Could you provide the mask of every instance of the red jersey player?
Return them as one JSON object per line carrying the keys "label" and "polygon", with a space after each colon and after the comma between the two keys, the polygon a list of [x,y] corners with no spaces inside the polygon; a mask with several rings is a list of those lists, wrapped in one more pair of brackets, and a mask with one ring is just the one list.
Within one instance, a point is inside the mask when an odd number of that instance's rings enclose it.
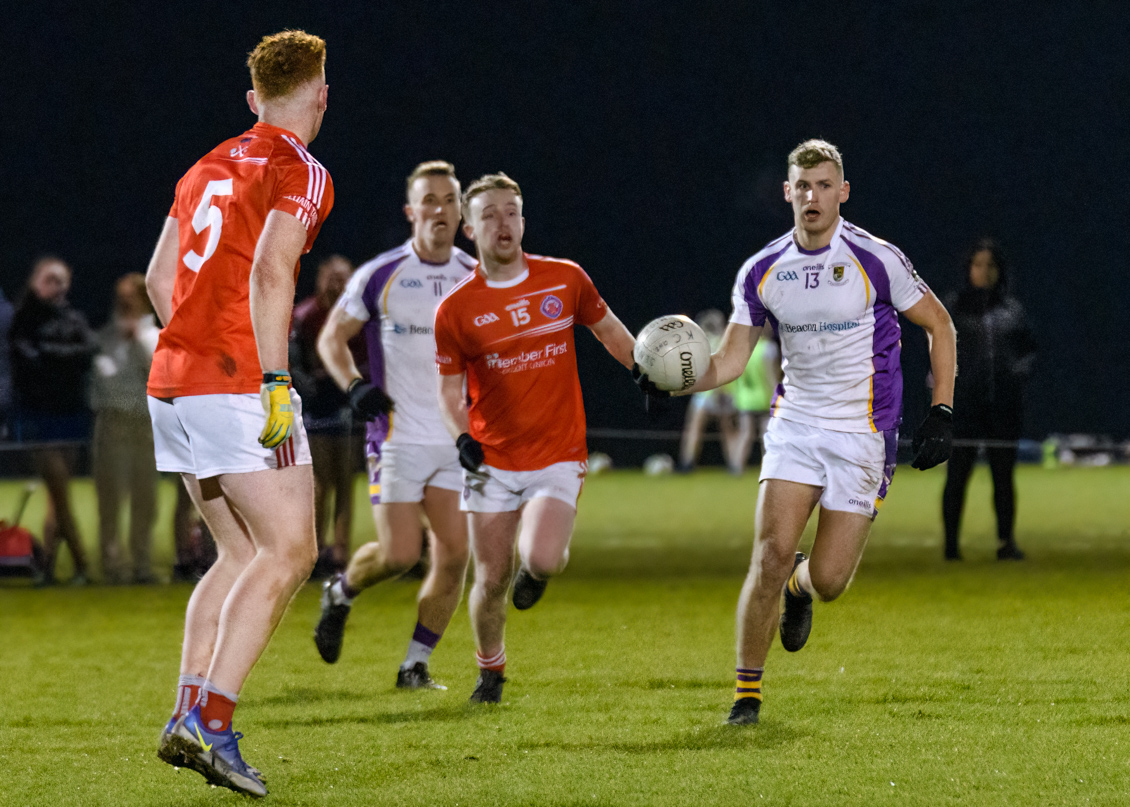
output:
{"label": "red jersey player", "polygon": [[243,134],[222,143],[197,162],[177,185],[176,198],[148,268],[147,283],[153,304],[165,327],[154,355],[148,390],[158,468],[180,474],[216,540],[219,558],[197,586],[188,604],[176,709],[160,737],[159,758],[198,771],[210,782],[253,796],[267,795],[260,773],[243,762],[230,721],[242,684],[265,648],[293,594],[308,577],[316,558],[313,512],[313,480],[299,397],[289,389],[288,334],[299,256],[309,250],[334,200],[329,175],[305,148],[319,130],[327,102],[324,40],[298,30],[264,37],[248,59],[253,85],[247,100],[260,122]]}
{"label": "red jersey player", "polygon": [[[475,574],[469,604],[480,674],[471,702],[501,702],[505,660],[504,635],[507,591],[514,576],[514,606],[523,611],[539,601],[549,577],[564,570],[587,459],[585,419],[574,349],[573,324],[586,325],[623,366],[632,368],[633,337],[603,301],[585,272],[573,262],[524,254],[521,247],[524,223],[519,185],[502,173],[483,177],[469,186],[463,197],[464,233],[475,242],[480,266],[439,304],[435,325],[440,405],[446,426],[456,441],[465,475],[462,509],[468,511]],[[513,576],[514,546],[517,539],[521,567]]]}

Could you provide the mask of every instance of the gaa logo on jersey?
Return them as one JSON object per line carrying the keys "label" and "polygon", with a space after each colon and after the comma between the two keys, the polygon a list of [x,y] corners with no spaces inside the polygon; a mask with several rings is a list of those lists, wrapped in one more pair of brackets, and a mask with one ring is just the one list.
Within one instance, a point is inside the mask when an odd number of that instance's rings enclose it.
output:
{"label": "gaa logo on jersey", "polygon": [[829,282],[833,285],[842,285],[847,282],[847,274],[848,264],[833,264],[832,269],[831,278]]}
{"label": "gaa logo on jersey", "polygon": [[563,303],[559,298],[551,294],[543,298],[540,307],[541,312],[550,319],[555,319],[559,317],[563,310]]}

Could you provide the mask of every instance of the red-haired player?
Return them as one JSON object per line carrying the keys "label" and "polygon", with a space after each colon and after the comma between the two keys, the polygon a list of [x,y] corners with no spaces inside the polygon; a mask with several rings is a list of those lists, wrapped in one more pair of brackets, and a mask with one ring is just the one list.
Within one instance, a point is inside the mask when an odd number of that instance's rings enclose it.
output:
{"label": "red-haired player", "polygon": [[243,763],[230,721],[240,689],[267,644],[295,591],[308,577],[316,557],[313,511],[313,479],[299,396],[289,389],[288,332],[300,255],[309,250],[334,200],[329,175],[305,148],[318,133],[327,104],[324,40],[296,30],[264,38],[248,58],[254,88],[247,100],[260,122],[243,134],[222,143],[198,161],[178,183],[175,200],[149,266],[147,283],[154,308],[165,325],[154,356],[148,389],[158,468],[180,474],[216,541],[219,558],[196,587],[187,609],[177,702],[173,716],[161,734],[158,756],[168,763],[194,768],[212,782],[252,796],[267,795],[259,772]]}

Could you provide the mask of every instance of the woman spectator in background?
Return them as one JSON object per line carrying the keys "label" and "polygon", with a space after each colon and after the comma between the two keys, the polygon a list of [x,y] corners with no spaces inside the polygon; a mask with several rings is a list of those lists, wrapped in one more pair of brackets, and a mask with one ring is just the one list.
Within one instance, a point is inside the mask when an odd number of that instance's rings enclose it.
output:
{"label": "woman spectator in background", "polygon": [[32,453],[37,470],[45,481],[49,498],[43,536],[45,551],[45,584],[53,583],[59,538],[69,546],[74,564],[73,584],[88,583],[86,555],[71,509],[69,493],[70,467],[74,459],[74,447],[62,444],[84,442],[89,436],[89,416],[86,387],[87,375],[96,346],[94,336],[84,316],[70,305],[66,297],[71,284],[71,269],[61,259],[49,256],[37,259],[12,322],[10,340],[15,408],[14,434],[17,440],[47,444]]}
{"label": "woman spectator in background", "polygon": [[[145,276],[139,273],[131,273],[119,278],[115,288],[115,303],[111,320],[98,334],[99,354],[95,357],[91,391],[91,405],[95,413],[93,443],[93,466],[99,513],[99,530],[104,582],[112,584],[131,582],[144,584],[156,582],[151,566],[150,549],[156,505],[157,472],[151,423],[148,411],[146,385],[159,333],[145,286]],[[129,541],[132,566],[132,579],[127,572],[119,543],[119,513],[123,497],[128,492],[130,503]]]}
{"label": "woman spectator in background", "polygon": [[[992,474],[997,528],[997,558],[1001,560],[1022,560],[1025,556],[1016,544],[1014,534],[1015,509],[1014,472],[1017,456],[1016,442],[1022,434],[1022,389],[1034,362],[1035,344],[1020,303],[1008,293],[1007,265],[996,241],[984,238],[975,244],[965,263],[965,287],[945,302],[958,331],[958,374],[954,404],[954,439],[993,441],[984,446]],[[955,446],[948,464],[943,500],[946,560],[960,560],[959,533],[967,484],[979,453],[979,446]]]}

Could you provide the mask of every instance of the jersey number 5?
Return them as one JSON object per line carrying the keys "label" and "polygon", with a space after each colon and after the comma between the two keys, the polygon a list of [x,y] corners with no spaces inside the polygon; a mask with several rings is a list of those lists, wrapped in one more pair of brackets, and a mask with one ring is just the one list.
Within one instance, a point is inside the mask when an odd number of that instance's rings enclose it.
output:
{"label": "jersey number 5", "polygon": [[208,239],[203,256],[191,250],[184,256],[183,261],[190,270],[198,272],[203,264],[214,254],[221,236],[223,220],[221,210],[210,202],[213,197],[233,195],[232,178],[222,180],[211,180],[206,186],[201,200],[196,209],[192,219],[193,228],[197,234],[210,227]]}

